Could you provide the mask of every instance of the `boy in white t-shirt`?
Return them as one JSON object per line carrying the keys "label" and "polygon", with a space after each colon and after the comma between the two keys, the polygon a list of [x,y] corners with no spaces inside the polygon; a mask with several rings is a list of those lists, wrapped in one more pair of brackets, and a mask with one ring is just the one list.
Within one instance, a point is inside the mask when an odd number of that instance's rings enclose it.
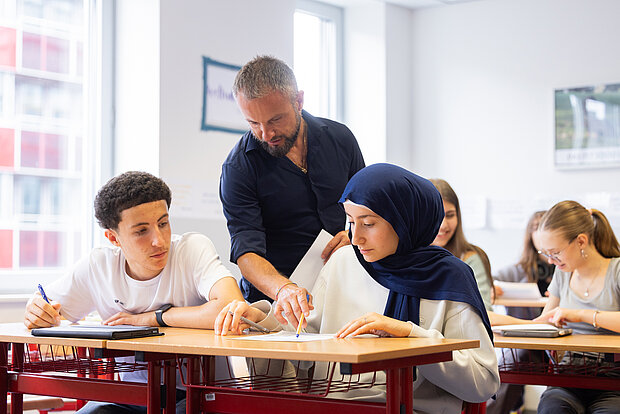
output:
{"label": "boy in white t-shirt", "polygon": [[[98,311],[106,325],[170,326],[212,329],[216,317],[222,308],[232,300],[244,300],[231,272],[223,266],[211,241],[203,235],[189,232],[180,236],[171,234],[168,211],[171,201],[171,189],[160,179],[144,172],[128,172],[113,178],[101,188],[95,199],[95,215],[112,246],[95,248],[63,277],[44,287],[50,303],[46,302],[37,292],[27,305],[24,322],[28,328],[59,325],[61,315],[70,321],[78,321],[92,311]],[[79,413],[132,412],[147,412],[145,407],[107,403],[89,402]],[[146,382],[146,372],[141,371],[124,375],[123,380]],[[184,411],[184,404],[178,404],[176,412]]]}

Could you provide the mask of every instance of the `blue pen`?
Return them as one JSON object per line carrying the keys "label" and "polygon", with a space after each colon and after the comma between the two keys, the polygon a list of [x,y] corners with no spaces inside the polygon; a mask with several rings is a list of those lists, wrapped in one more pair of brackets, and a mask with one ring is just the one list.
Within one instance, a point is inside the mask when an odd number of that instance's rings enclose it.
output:
{"label": "blue pen", "polygon": [[41,295],[45,301],[49,304],[50,302],[41,284],[38,284],[38,289]]}

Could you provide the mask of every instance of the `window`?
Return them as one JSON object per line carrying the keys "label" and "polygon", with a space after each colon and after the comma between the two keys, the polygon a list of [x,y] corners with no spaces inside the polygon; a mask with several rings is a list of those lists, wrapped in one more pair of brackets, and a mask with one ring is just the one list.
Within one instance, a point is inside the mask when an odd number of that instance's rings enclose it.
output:
{"label": "window", "polygon": [[97,179],[105,162],[99,156],[102,137],[92,125],[100,125],[101,99],[94,93],[100,74],[101,37],[102,2],[97,0],[0,0],[0,191],[2,195],[0,202],[0,293],[33,293],[38,283],[45,283],[58,277],[92,247],[93,214],[92,209],[93,189],[98,187]]}
{"label": "window", "polygon": [[294,18],[294,67],[299,89],[304,90],[305,107],[311,114],[332,119],[341,120],[343,114],[342,105],[342,71],[342,39],[343,13],[341,8],[313,1],[304,0],[299,2]]}

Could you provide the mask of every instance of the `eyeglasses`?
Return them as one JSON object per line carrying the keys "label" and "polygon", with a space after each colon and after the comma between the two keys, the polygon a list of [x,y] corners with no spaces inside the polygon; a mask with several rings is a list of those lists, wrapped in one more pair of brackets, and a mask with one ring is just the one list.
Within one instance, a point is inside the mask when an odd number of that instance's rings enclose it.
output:
{"label": "eyeglasses", "polygon": [[555,253],[546,253],[541,250],[538,250],[537,253],[547,258],[556,262],[561,262],[560,257],[560,256],[572,243],[576,238],[575,236],[573,239],[569,241],[568,245],[564,248]]}

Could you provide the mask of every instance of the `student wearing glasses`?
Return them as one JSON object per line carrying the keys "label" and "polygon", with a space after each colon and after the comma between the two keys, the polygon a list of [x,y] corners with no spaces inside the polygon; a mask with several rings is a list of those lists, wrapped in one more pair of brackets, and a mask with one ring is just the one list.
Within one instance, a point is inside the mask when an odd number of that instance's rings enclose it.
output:
{"label": "student wearing glasses", "polygon": [[[546,211],[537,211],[528,219],[521,256],[518,263],[502,268],[494,275],[494,279],[506,282],[521,283],[537,283],[541,295],[548,295],[547,289],[551,281],[555,266],[547,262],[547,258],[538,252],[538,246],[536,236],[536,232],[542,217]],[[495,399],[490,399],[487,403],[487,414],[501,414],[518,410],[523,404],[524,386],[519,384],[509,384],[503,383],[497,393]],[[520,362],[542,362],[541,355],[528,350],[513,350],[509,352],[502,352],[500,366],[509,363],[514,363],[515,359]],[[532,319],[540,315],[542,308],[530,307],[506,307],[506,313],[511,316],[524,319]],[[495,286],[496,297],[501,297],[502,292],[499,287]]]}
{"label": "student wearing glasses", "polygon": [[[384,337],[411,337],[476,339],[480,341],[480,348],[454,351],[452,361],[419,366],[413,388],[413,403],[415,413],[461,413],[463,401],[478,402],[485,401],[495,393],[499,385],[499,375],[487,314],[470,267],[442,248],[430,245],[439,230],[444,213],[440,194],[429,181],[402,168],[388,164],[374,164],[356,173],[347,185],[341,198],[350,226],[351,244],[337,250],[323,268],[312,290],[314,310],[307,316],[307,331],[336,334],[339,339],[368,333]],[[248,312],[249,304],[234,300],[221,311],[214,328],[217,334],[238,333],[239,317]],[[376,401],[385,399],[385,387],[377,386],[349,391],[337,397]],[[326,364],[317,363],[313,378],[325,378]],[[270,314],[260,324],[273,322],[273,310],[263,309]],[[385,373],[378,371],[376,383],[384,382]],[[374,374],[363,374],[362,382],[369,382]],[[285,329],[294,330],[286,321],[280,321]],[[455,277],[461,278],[458,284],[453,283]]]}
{"label": "student wearing glasses", "polygon": [[[533,320],[571,328],[577,333],[620,333],[620,247],[608,220],[602,212],[594,209],[588,210],[575,201],[562,201],[554,206],[542,217],[537,234],[537,240],[540,248],[539,253],[546,257],[550,264],[555,264],[556,269],[549,288],[549,300],[541,316]],[[537,413],[620,413],[620,392],[570,388],[548,387],[541,397]],[[576,362],[605,364],[586,354],[567,353],[562,362]],[[492,323],[498,325],[509,323],[525,323],[529,321],[493,314],[491,318]]]}
{"label": "student wearing glasses", "polygon": [[485,252],[479,247],[468,242],[464,235],[462,227],[462,219],[458,197],[450,185],[444,179],[432,179],[430,180],[439,191],[442,197],[445,215],[438,233],[432,244],[446,249],[469,265],[473,269],[477,284],[484,302],[487,311],[492,311],[492,299],[493,283],[490,262]]}

